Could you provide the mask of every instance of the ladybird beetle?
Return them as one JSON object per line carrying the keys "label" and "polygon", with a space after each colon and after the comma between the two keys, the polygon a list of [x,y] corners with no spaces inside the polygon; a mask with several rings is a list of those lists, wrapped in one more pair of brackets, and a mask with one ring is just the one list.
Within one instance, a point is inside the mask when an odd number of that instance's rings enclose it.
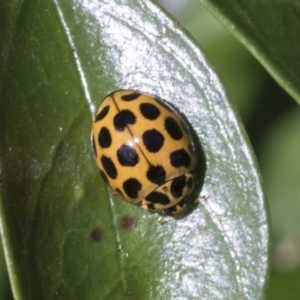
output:
{"label": "ladybird beetle", "polygon": [[98,109],[92,127],[92,147],[96,163],[104,180],[110,187],[113,192],[132,204],[137,204],[146,210],[163,213],[167,215],[177,215],[193,203],[191,195],[195,184],[194,175],[191,173],[195,167],[196,161],[195,146],[187,124],[178,111],[166,101],[148,94],[133,90],[118,90],[105,97]]}

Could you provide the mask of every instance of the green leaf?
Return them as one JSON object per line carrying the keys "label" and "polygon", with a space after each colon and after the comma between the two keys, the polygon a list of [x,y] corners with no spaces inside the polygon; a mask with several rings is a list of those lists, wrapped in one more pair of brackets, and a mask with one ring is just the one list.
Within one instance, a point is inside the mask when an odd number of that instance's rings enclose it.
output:
{"label": "green leaf", "polygon": [[[179,27],[157,7],[148,1],[42,1],[34,0],[22,2],[16,0],[0,4],[1,21],[5,24],[0,33],[2,39],[0,121],[0,159],[3,174],[1,210],[2,236],[15,299],[164,299],[260,299],[263,295],[268,263],[268,225],[264,200],[256,164],[239,120],[230,106],[219,80],[199,50]],[[101,100],[111,91],[120,88],[138,89],[158,96],[171,102],[179,108],[189,120],[203,149],[206,168],[196,172],[200,182],[204,179],[200,202],[186,218],[173,220],[163,225],[156,222],[158,215],[144,211],[111,195],[99,175],[92,156],[90,137],[92,117]]]}
{"label": "green leaf", "polygon": [[296,1],[283,1],[279,0],[265,1],[251,1],[231,0],[227,1],[217,0],[200,0],[232,33],[236,35],[276,80],[292,97],[300,103],[300,61],[299,57],[300,49],[299,41],[300,31],[300,4]]}
{"label": "green leaf", "polygon": [[8,276],[5,261],[2,245],[2,243],[1,242],[0,253],[0,299],[7,300],[13,299],[12,298],[12,296],[10,288]]}

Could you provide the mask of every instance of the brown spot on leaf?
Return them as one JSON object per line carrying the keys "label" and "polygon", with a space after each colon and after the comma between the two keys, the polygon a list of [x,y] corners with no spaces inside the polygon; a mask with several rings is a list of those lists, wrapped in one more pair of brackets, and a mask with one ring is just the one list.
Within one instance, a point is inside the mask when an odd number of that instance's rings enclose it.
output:
{"label": "brown spot on leaf", "polygon": [[136,222],[134,217],[130,216],[123,216],[122,220],[121,221],[121,227],[124,229],[131,229],[135,227],[136,226]]}
{"label": "brown spot on leaf", "polygon": [[96,242],[98,242],[102,240],[103,236],[102,230],[99,228],[95,228],[91,231],[90,235],[93,241],[94,240]]}

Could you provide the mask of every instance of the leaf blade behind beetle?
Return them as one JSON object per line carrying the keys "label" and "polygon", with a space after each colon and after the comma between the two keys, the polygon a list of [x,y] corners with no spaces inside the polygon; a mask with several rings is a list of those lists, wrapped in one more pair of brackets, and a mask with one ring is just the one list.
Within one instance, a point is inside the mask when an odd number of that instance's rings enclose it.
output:
{"label": "leaf blade behind beetle", "polygon": [[[243,130],[229,104],[220,82],[198,49],[173,21],[149,1],[55,1],[47,4],[32,0],[20,8],[10,44],[9,53],[2,76],[6,82],[2,85],[1,110],[1,162],[3,167],[2,208],[3,237],[9,243],[7,260],[18,263],[9,266],[19,285],[13,284],[14,291],[20,298],[45,299],[95,299],[101,295],[101,299],[122,299],[130,296],[134,299],[193,299],[201,295],[201,299],[252,299],[261,297],[267,270],[267,254],[268,236],[266,214],[259,176],[250,149],[245,141]],[[171,102],[179,108],[189,120],[204,151],[206,168],[202,195],[207,197],[186,217],[163,225],[155,223],[158,215],[151,214],[111,196],[100,177],[93,160],[90,144],[91,116],[106,94],[120,88],[138,89],[158,96]],[[199,182],[203,179],[198,171]]]}

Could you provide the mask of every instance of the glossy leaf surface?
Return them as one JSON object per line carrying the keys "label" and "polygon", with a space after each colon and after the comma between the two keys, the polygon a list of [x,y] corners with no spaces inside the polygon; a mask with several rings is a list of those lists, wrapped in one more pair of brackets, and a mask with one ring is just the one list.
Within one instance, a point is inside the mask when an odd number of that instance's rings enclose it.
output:
{"label": "glossy leaf surface", "polygon": [[[267,269],[268,231],[266,212],[260,180],[252,154],[239,121],[229,104],[219,80],[199,50],[183,32],[179,26],[149,1],[44,1],[32,0],[27,2],[13,1],[1,4],[1,14],[6,25],[2,28],[3,54],[1,59],[0,150],[3,173],[1,212],[3,240],[13,289],[16,299],[140,299],[257,299],[262,297]],[[111,195],[99,175],[93,159],[90,144],[90,130],[95,109],[107,93],[120,88],[138,89],[166,99],[178,107],[190,122],[203,149],[205,159],[199,154],[199,159],[205,167],[196,170],[199,183],[204,179],[200,202],[187,217],[162,224],[156,222],[158,215],[143,211]]]}

